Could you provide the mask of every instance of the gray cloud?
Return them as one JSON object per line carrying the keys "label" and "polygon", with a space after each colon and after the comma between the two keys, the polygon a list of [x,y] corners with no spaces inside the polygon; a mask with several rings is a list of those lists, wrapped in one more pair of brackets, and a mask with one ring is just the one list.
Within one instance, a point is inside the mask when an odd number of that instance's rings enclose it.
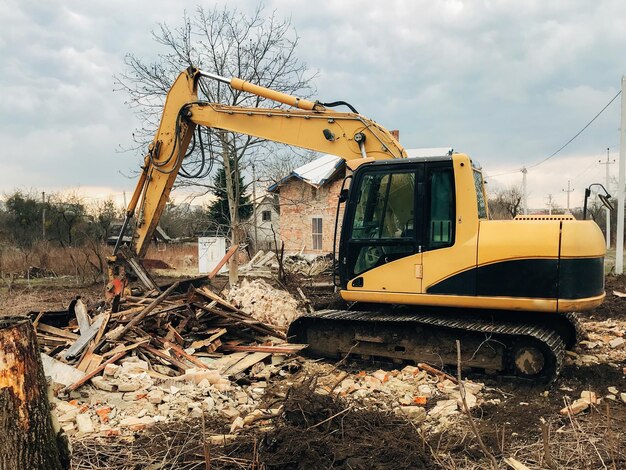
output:
{"label": "gray cloud", "polygon": [[[569,139],[618,91],[620,76],[626,71],[625,31],[626,5],[621,0],[583,1],[416,1],[402,0],[383,2],[269,0],[265,9],[291,18],[301,39],[299,53],[311,68],[319,71],[316,83],[320,100],[344,99],[386,127],[400,129],[402,142],[408,147],[452,146],[473,156],[491,173],[539,161]],[[184,9],[193,12],[196,2],[140,1],[30,1],[6,0],[0,4],[0,88],[0,137],[4,143],[0,166],[0,192],[17,187],[107,186],[117,190],[132,188],[134,182],[121,176],[138,165],[139,157],[133,153],[119,153],[118,148],[130,146],[137,119],[125,105],[123,93],[113,93],[113,76],[123,71],[123,55],[129,51],[150,60],[160,50],[149,34],[161,20],[173,26],[179,24]],[[562,155],[576,157],[583,166],[594,162],[605,147],[618,147],[619,108],[617,102]],[[247,12],[253,8],[255,1],[228,2]],[[564,164],[561,177],[577,170]],[[552,180],[538,177],[542,191]]]}

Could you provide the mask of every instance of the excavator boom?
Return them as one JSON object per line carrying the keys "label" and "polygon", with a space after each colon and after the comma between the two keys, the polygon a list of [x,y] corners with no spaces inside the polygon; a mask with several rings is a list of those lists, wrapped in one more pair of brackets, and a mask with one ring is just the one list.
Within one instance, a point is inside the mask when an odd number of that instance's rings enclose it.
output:
{"label": "excavator boom", "polygon": [[[132,251],[140,258],[145,255],[174,183],[182,165],[184,157],[197,125],[243,134],[342,157],[346,160],[363,159],[367,161],[406,157],[406,152],[390,132],[370,119],[355,113],[346,113],[329,110],[319,104],[255,85],[240,79],[227,79],[190,68],[180,74],[169,91],[158,130],[145,158],[141,176],[137,184],[127,211],[127,220],[134,216],[136,223]],[[275,101],[301,108],[293,110],[269,108],[248,108],[201,102],[197,99],[197,81],[202,76],[228,82],[235,89],[250,92]]]}

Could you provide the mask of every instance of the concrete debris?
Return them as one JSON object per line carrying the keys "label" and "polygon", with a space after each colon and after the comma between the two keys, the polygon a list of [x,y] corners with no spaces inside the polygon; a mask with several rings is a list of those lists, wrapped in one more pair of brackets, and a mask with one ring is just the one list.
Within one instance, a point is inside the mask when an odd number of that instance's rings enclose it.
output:
{"label": "concrete debris", "polygon": [[458,407],[458,399],[454,399],[450,400],[443,400],[437,401],[436,406],[431,409],[428,414],[433,417],[438,418],[446,417],[457,413]]}
{"label": "concrete debris", "polygon": [[298,302],[286,291],[275,289],[266,282],[261,279],[255,279],[251,281],[244,279],[239,286],[234,287],[228,292],[227,297],[234,305],[245,311],[250,312],[253,317],[258,320],[271,325],[285,331],[291,322],[300,316],[304,312],[299,307]]}
{"label": "concrete debris", "polygon": [[131,431],[135,432],[144,430],[149,427],[156,423],[155,422],[154,418],[146,416],[140,418],[136,417],[130,417],[122,419],[119,424],[123,428],[127,428]]}
{"label": "concrete debris", "polygon": [[84,377],[85,373],[71,366],[53,358],[44,353],[41,353],[41,357],[45,375],[51,378],[53,382],[68,386]]}
{"label": "concrete debris", "polygon": [[77,428],[79,433],[88,434],[94,432],[94,427],[90,416],[86,414],[78,414],[76,417],[76,422]]}
{"label": "concrete debris", "polygon": [[581,391],[580,399],[585,401],[591,404],[598,405],[599,401],[595,392],[591,391],[583,391],[582,393]]}
{"label": "concrete debris", "polygon": [[590,405],[588,401],[581,399],[577,399],[569,405],[565,407],[560,410],[560,414],[565,416],[569,414],[576,415],[588,409]]}
{"label": "concrete debris", "polygon": [[591,391],[584,391],[580,393],[580,397],[570,404],[561,409],[560,412],[561,415],[575,415],[580,413],[588,409],[592,405],[598,405],[600,402],[595,392]]}
{"label": "concrete debris", "polygon": [[[470,410],[476,407],[477,403],[477,397],[473,394],[467,391],[466,390],[465,397],[465,402],[467,406],[468,409]],[[458,408],[462,410],[464,409],[463,400],[461,396],[457,399],[457,404]]]}

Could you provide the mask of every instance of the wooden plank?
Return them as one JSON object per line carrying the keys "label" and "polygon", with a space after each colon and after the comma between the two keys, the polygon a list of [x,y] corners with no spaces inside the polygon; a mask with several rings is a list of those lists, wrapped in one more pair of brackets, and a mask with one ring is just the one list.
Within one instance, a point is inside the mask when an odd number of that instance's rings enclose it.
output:
{"label": "wooden plank", "polygon": [[449,380],[455,384],[458,384],[458,380],[454,377],[448,374],[425,363],[417,363],[417,367],[424,370],[429,373],[437,376],[441,378]]}
{"label": "wooden plank", "polygon": [[121,344],[112,350],[107,352],[102,355],[105,358],[112,356],[121,352],[127,352],[136,348],[144,344],[149,343],[149,338],[147,338],[132,344],[127,345],[123,345]]}
{"label": "wooden plank", "polygon": [[286,345],[266,346],[254,346],[232,345],[222,345],[221,350],[225,352],[233,351],[236,352],[259,352],[275,354],[294,354],[309,346],[306,344],[284,344]]}
{"label": "wooden plank", "polygon": [[86,307],[79,297],[74,304],[74,311],[79,327],[82,336],[83,335],[88,334],[91,325],[91,321]]}
{"label": "wooden plank", "polygon": [[211,279],[217,275],[221,269],[236,252],[239,246],[240,245],[236,244],[231,246],[231,247],[228,251],[213,270],[210,274],[209,272],[208,278]]}
{"label": "wooden plank", "polygon": [[93,355],[93,351],[92,350],[88,350],[83,356],[79,362],[76,366],[76,369],[83,372],[87,373],[87,370],[90,363]]}
{"label": "wooden plank", "polygon": [[192,342],[190,347],[194,349],[200,349],[210,345],[216,340],[220,337],[227,332],[227,329],[223,328],[213,334],[208,338],[203,340],[199,340]]}
{"label": "wooden plank", "polygon": [[179,345],[183,345],[184,344],[184,340],[183,338],[180,334],[171,324],[172,323],[168,323],[167,326],[168,332],[166,336],[166,340],[173,342],[174,342]]}
{"label": "wooden plank", "polygon": [[205,369],[209,368],[201,361],[197,358],[185,352],[181,347],[176,344],[166,341],[164,343],[164,347],[172,349],[175,353],[181,356],[185,359],[198,367]]}
{"label": "wooden plank", "polygon": [[34,321],[33,320],[33,325],[36,330],[38,325],[38,324],[40,320],[45,313],[44,311],[40,311],[37,315]]}
{"label": "wooden plank", "polygon": [[197,293],[201,296],[210,301],[214,301],[221,306],[229,310],[235,311],[239,310],[237,308],[207,288],[204,287],[200,289],[196,288],[195,291]]}
{"label": "wooden plank", "polygon": [[128,309],[117,312],[112,314],[111,317],[116,319],[120,318],[124,318],[129,315],[134,315],[132,314],[138,313],[145,309],[145,306],[136,306],[138,307],[133,307]]}
{"label": "wooden plank", "polygon": [[80,336],[74,333],[55,327],[41,323],[36,326],[37,331],[47,333],[52,335],[62,337],[74,341],[78,340]]}
{"label": "wooden plank", "polygon": [[125,356],[127,353],[127,351],[122,351],[109,359],[103,363],[84,377],[68,387],[64,390],[71,391],[75,390],[81,386],[89,380],[104,370],[107,364],[113,363]]}
{"label": "wooden plank", "polygon": [[94,344],[98,344],[101,340],[103,336],[111,316],[111,313],[107,312],[104,316],[102,323],[94,340]]}
{"label": "wooden plank", "polygon": [[244,352],[238,352],[227,355],[223,356],[215,361],[212,362],[211,365],[216,368],[222,373],[233,365],[235,364],[248,355],[248,353]]}
{"label": "wooden plank", "polygon": [[265,253],[262,249],[256,252],[256,253],[251,259],[250,261],[242,266],[239,267],[240,270],[244,271],[248,270],[253,267],[255,262],[261,257],[265,255]]}
{"label": "wooden plank", "polygon": [[273,251],[269,251],[266,255],[256,262],[255,267],[261,267],[265,266],[268,262],[272,260],[276,255]]}
{"label": "wooden plank", "polygon": [[92,357],[90,362],[86,370],[86,373],[89,373],[98,367],[99,367],[103,360],[102,356],[98,354],[92,354]]}
{"label": "wooden plank", "polygon": [[190,367],[177,360],[166,353],[165,352],[147,345],[148,344],[141,344],[140,348],[150,353],[163,359],[173,365],[177,368],[183,372],[190,368]]}
{"label": "wooden plank", "polygon": [[55,337],[44,335],[38,334],[37,337],[38,342],[45,345],[50,345],[54,346],[59,345],[70,345],[71,341],[67,339],[63,338]]}
{"label": "wooden plank", "polygon": [[223,375],[230,376],[235,375],[244,371],[251,367],[255,364],[261,361],[270,356],[270,353],[259,352],[255,352],[248,355],[224,371]]}
{"label": "wooden plank", "polygon": [[77,356],[97,334],[100,328],[101,324],[104,320],[104,314],[100,314],[95,317],[93,322],[84,332],[81,328],[81,337],[73,343],[64,354],[65,359],[71,359]]}

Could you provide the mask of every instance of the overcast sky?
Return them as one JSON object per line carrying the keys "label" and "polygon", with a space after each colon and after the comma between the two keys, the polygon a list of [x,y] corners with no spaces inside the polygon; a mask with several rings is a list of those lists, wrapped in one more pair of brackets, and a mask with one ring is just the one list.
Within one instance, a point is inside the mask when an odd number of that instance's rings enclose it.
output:
{"label": "overcast sky", "polygon": [[[495,175],[539,162],[559,148],[595,116],[619,90],[621,77],[626,71],[626,4],[623,0],[513,1],[323,1],[269,0],[264,3],[268,14],[272,11],[289,18],[300,37],[299,57],[318,73],[315,83],[320,101],[344,100],[389,129],[399,129],[401,143],[408,148],[451,146],[480,162],[487,174]],[[55,191],[73,189],[90,198],[116,196],[134,188],[134,179],[126,178],[140,164],[137,153],[120,151],[130,146],[137,118],[124,103],[125,94],[113,91],[115,75],[124,71],[124,55],[129,52],[150,61],[160,50],[150,34],[160,21],[174,27],[180,24],[184,9],[192,12],[199,3],[210,9],[214,4],[195,1],[134,0],[118,1],[1,0],[0,7],[0,136],[3,143],[0,158],[0,192],[6,194],[16,188]],[[611,159],[619,158],[619,98],[581,136],[550,161],[528,171],[531,207],[543,207],[550,192],[563,207],[568,178],[573,181],[572,206],[582,205],[583,188],[592,182],[604,182],[604,166],[598,163],[611,148]],[[491,186],[521,183],[521,172],[492,178]],[[230,0],[227,5],[251,12],[258,2]],[[610,169],[617,176],[617,164]]]}

